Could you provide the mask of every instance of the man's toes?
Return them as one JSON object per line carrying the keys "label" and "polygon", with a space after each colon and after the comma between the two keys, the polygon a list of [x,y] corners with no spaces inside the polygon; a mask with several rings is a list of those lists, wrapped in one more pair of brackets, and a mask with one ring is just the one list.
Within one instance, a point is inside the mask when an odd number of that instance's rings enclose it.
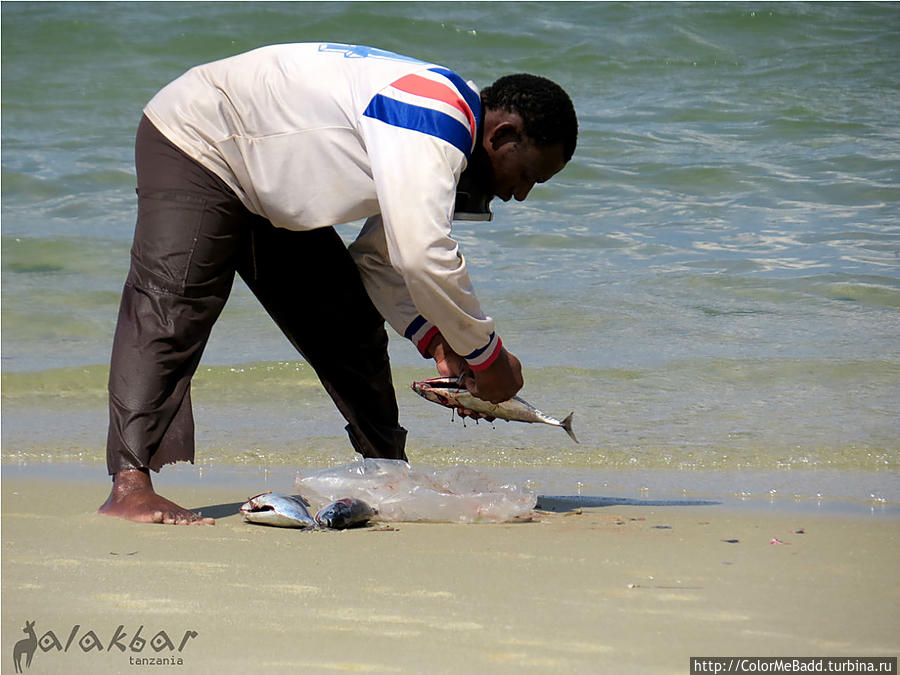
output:
{"label": "man's toes", "polygon": [[177,512],[169,511],[165,511],[163,514],[163,518],[162,522],[165,524],[179,524],[180,520],[180,516]]}
{"label": "man's toes", "polygon": [[181,511],[177,513],[176,524],[183,525],[194,525],[198,524],[203,525],[208,525],[215,524],[215,521],[211,518],[205,518],[191,511]]}

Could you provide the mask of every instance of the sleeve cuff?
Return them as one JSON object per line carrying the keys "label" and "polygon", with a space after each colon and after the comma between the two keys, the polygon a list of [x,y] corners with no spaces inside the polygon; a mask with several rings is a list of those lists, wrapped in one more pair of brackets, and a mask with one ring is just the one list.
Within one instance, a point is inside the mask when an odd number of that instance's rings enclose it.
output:
{"label": "sleeve cuff", "polygon": [[468,363],[472,370],[479,371],[488,368],[498,357],[502,348],[502,340],[492,332],[488,344],[481,348],[463,357]]}
{"label": "sleeve cuff", "polygon": [[433,324],[420,315],[411,322],[404,333],[404,336],[412,341],[423,357],[430,358],[427,352],[428,347],[433,339],[439,332],[438,328]]}

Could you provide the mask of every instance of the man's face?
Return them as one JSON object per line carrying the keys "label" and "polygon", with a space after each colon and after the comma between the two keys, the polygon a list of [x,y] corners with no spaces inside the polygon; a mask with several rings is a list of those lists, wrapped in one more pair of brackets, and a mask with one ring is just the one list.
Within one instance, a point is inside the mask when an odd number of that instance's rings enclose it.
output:
{"label": "man's face", "polygon": [[563,144],[547,146],[535,145],[530,139],[524,138],[523,140],[503,149],[492,157],[493,181],[494,194],[505,202],[514,197],[518,201],[523,201],[536,183],[544,183],[565,167]]}
{"label": "man's face", "polygon": [[565,167],[564,150],[562,143],[551,145],[538,145],[525,135],[521,127],[521,121],[517,115],[509,116],[507,112],[506,123],[497,127],[494,133],[485,134],[484,145],[488,160],[492,193],[504,201],[514,198],[518,201],[524,200],[536,183],[546,182]]}

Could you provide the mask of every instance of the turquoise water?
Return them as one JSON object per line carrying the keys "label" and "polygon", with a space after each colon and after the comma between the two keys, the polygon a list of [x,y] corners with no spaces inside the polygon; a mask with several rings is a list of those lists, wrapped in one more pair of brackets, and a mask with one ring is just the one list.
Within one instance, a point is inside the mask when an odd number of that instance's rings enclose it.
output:
{"label": "turquoise water", "polygon": [[[501,423],[464,426],[408,391],[408,382],[433,373],[407,342],[396,338],[390,347],[412,459],[436,463],[467,462],[520,470],[548,467],[590,475],[592,486],[628,471],[659,471],[670,488],[710,474],[789,491],[793,480],[816,495],[815,472],[840,472],[850,483],[829,479],[824,493],[900,503],[900,5],[867,3],[596,4],[592,3],[234,3],[3,3],[2,8],[2,434],[4,462],[103,461],[106,366],[134,220],[133,136],[142,106],[159,88],[191,66],[271,42],[325,40],[370,44],[446,65],[482,85],[507,72],[530,71],[555,79],[572,93],[581,124],[578,152],[564,172],[521,204],[495,204],[491,223],[460,223],[456,229],[484,307],[495,319],[505,343],[525,364],[525,397],[552,415],[575,411],[576,447],[557,429]],[[213,334],[194,392],[201,462],[292,465],[346,460],[350,455],[339,417],[307,369],[240,283]],[[339,228],[349,241],[358,225]]]}

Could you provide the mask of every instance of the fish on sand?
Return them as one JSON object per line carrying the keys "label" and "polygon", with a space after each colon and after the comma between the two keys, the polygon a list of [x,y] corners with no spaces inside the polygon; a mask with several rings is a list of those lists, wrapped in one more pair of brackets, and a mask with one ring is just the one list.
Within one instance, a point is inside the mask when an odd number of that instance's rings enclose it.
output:
{"label": "fish on sand", "polygon": [[335,501],[324,507],[316,514],[315,519],[320,526],[335,529],[345,529],[365,525],[378,511],[362,500],[355,498],[344,498]]}
{"label": "fish on sand", "polygon": [[316,528],[317,524],[308,511],[302,497],[271,493],[267,492],[254,496],[239,508],[245,522],[281,527],[300,528]]}
{"label": "fish on sand", "polygon": [[280,527],[312,529],[322,528],[343,529],[364,525],[377,514],[377,510],[358,498],[348,498],[340,499],[322,508],[314,518],[310,515],[305,500],[298,495],[275,494],[268,492],[254,496],[241,506],[240,510],[245,522]]}

